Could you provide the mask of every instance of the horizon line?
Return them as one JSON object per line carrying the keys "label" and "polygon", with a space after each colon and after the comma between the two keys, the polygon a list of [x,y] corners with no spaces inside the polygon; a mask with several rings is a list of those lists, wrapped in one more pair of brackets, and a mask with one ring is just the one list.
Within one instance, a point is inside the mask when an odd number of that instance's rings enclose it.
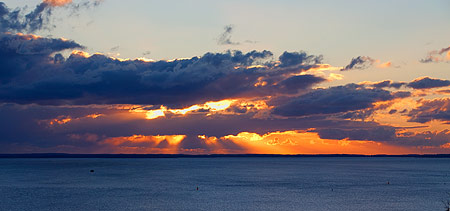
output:
{"label": "horizon line", "polygon": [[371,155],[359,154],[83,154],[61,153],[10,153],[8,154],[0,154],[0,159],[3,158],[209,158],[232,157],[405,157],[428,158],[450,158],[450,154],[375,154]]}

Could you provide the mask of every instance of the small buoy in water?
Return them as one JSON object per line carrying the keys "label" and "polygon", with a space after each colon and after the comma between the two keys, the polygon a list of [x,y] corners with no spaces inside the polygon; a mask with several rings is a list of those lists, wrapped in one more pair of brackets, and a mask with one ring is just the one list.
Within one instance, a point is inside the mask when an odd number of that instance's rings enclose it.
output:
{"label": "small buoy in water", "polygon": [[93,171],[95,170],[90,170],[91,173],[95,172]]}
{"label": "small buoy in water", "polygon": [[197,186],[196,190],[198,191],[199,189]]}

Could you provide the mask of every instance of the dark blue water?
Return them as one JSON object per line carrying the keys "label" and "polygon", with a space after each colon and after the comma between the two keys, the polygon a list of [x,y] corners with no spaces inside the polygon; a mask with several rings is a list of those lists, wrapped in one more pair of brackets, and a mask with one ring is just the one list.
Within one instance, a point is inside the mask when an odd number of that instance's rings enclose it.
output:
{"label": "dark blue water", "polygon": [[445,210],[442,201],[450,197],[450,159],[412,158],[182,158],[174,159],[0,159],[0,210],[422,210]]}

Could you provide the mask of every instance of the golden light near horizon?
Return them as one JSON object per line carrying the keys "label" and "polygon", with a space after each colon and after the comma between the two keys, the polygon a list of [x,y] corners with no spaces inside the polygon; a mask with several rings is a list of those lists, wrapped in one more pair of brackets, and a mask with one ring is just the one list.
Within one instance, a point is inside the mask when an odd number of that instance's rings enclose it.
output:
{"label": "golden light near horizon", "polygon": [[[185,151],[179,144],[187,137],[183,135],[161,135],[155,136],[135,135],[128,137],[109,138],[101,142],[107,145],[119,146],[123,149],[115,152],[126,153],[134,147],[139,147],[139,149],[148,153],[158,153],[162,149],[156,148],[162,141],[166,141],[172,147],[165,147],[172,153],[181,153],[185,152],[196,154],[210,153],[253,154],[362,154],[366,155],[383,154],[408,154],[417,153],[426,149],[419,149],[412,147],[402,147],[374,141],[345,140],[321,139],[317,133],[305,131],[279,131],[261,135],[249,132],[242,132],[236,135],[229,135],[222,137],[218,137],[202,135],[198,135],[197,138],[207,145],[209,149],[194,149],[189,151]],[[237,148],[231,148],[225,147],[231,143],[239,147]],[[440,149],[446,149],[449,145],[442,145]]]}

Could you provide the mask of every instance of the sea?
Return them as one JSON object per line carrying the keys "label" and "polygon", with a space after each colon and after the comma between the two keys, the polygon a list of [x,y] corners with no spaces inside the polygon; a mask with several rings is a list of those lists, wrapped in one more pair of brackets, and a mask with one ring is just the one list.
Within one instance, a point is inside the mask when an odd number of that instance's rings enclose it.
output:
{"label": "sea", "polygon": [[425,210],[442,211],[446,210],[444,201],[450,200],[450,158],[378,157],[204,157],[200,158],[38,158],[0,158],[0,210],[153,210],[334,210],[378,210]]}

